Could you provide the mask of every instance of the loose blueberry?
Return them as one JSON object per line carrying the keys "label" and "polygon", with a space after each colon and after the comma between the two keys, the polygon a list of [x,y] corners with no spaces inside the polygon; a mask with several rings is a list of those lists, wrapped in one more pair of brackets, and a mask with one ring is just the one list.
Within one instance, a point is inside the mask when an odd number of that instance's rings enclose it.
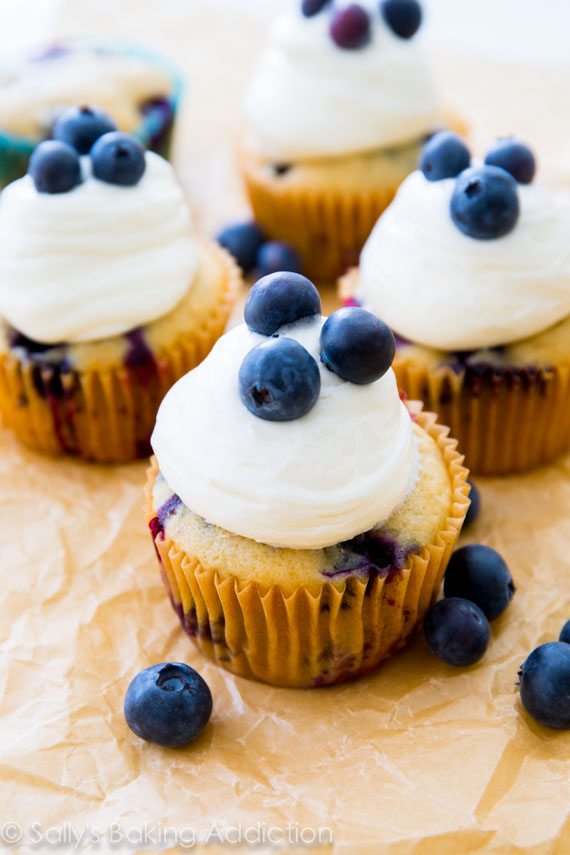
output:
{"label": "loose blueberry", "polygon": [[446,598],[460,597],[475,603],[483,612],[489,621],[493,620],[506,610],[515,592],[515,586],[509,569],[504,560],[493,548],[484,545],[473,544],[462,547],[453,554],[448,566],[444,583],[444,594]]}
{"label": "loose blueberry", "polygon": [[318,399],[321,385],[319,368],[315,360],[302,345],[293,339],[276,337],[256,345],[245,357],[239,370],[239,389],[241,400],[252,414],[262,419],[270,421],[290,421],[301,417],[310,411]]}
{"label": "loose blueberry", "polygon": [[420,3],[415,0],[382,0],[380,7],[383,17],[394,33],[400,37],[406,39],[412,38],[418,30],[421,25],[422,19],[422,9]]}
{"label": "loose blueberry", "polygon": [[345,49],[357,49],[365,45],[370,37],[370,18],[366,10],[358,4],[353,3],[336,12],[331,20],[330,31],[331,37],[338,47]]}
{"label": "loose blueberry", "polygon": [[510,174],[501,168],[490,166],[466,169],[458,178],[450,203],[450,211],[453,222],[467,236],[481,240],[495,239],[507,235],[516,225],[519,215],[519,204],[516,182]]}
{"label": "loose blueberry", "polygon": [[395,353],[395,340],[392,332],[386,324],[366,309],[355,307],[344,307],[331,315],[326,321],[321,331],[320,343],[321,349],[321,359],[325,366],[342,379],[355,384],[364,385],[376,381],[390,369]]}
{"label": "loose blueberry", "polygon": [[96,142],[90,152],[94,177],[104,182],[122,186],[132,186],[138,184],[146,169],[145,152],[144,148],[133,136],[116,131],[102,135]]}
{"label": "loose blueberry", "polygon": [[302,14],[306,17],[312,17],[320,13],[324,8],[332,0],[302,0],[301,8]]}
{"label": "loose blueberry", "polygon": [[429,611],[425,619],[424,632],[430,652],[452,666],[459,667],[473,665],[483,657],[488,647],[490,639],[490,625],[484,614],[475,604],[464,599],[454,598],[438,601]]}
{"label": "loose blueberry", "polygon": [[39,193],[55,194],[68,192],[81,183],[81,170],[79,157],[75,149],[65,143],[58,141],[44,141],[37,146],[30,159],[28,170]]}
{"label": "loose blueberry", "polygon": [[481,507],[481,499],[479,490],[473,481],[469,479],[470,491],[469,497],[471,503],[467,512],[464,524],[464,529],[476,521],[480,513]]}
{"label": "loose blueberry", "polygon": [[270,241],[263,244],[260,248],[257,255],[255,266],[260,277],[281,271],[287,271],[297,273],[301,272],[301,262],[299,256],[295,250],[290,244],[278,241]]}
{"label": "loose blueberry", "polygon": [[536,172],[536,161],[533,153],[527,145],[514,138],[498,139],[485,157],[485,164],[502,168],[508,172],[521,184],[531,184]]}
{"label": "loose blueberry", "polygon": [[259,250],[264,240],[264,236],[259,226],[254,221],[232,224],[217,234],[217,242],[228,251],[235,259],[246,275],[255,267]]}
{"label": "loose blueberry", "polygon": [[438,181],[449,178],[454,178],[470,166],[471,160],[471,154],[464,141],[459,135],[449,131],[442,131],[432,136],[423,147],[419,163],[420,169],[428,181]]}
{"label": "loose blueberry", "polygon": [[194,669],[181,662],[158,664],[145,669],[132,680],[126,693],[124,704],[124,713],[127,724],[136,735],[147,741],[174,748],[186,746],[197,737],[207,724],[212,712],[212,695],[205,681]]}
{"label": "loose blueberry", "polygon": [[296,273],[278,272],[260,279],[252,286],[244,308],[244,318],[249,330],[271,337],[281,327],[311,316],[321,314],[321,302],[318,290],[310,280]]}
{"label": "loose blueberry", "polygon": [[102,135],[116,130],[116,124],[104,111],[92,106],[70,107],[60,114],[53,126],[52,135],[54,139],[64,142],[76,149],[79,154],[87,154],[95,143]]}
{"label": "loose blueberry", "polygon": [[523,705],[529,714],[543,726],[558,729],[570,729],[570,645],[559,642],[550,642],[541,645],[532,652],[522,666],[519,673],[520,681],[520,694]]}
{"label": "loose blueberry", "polygon": [[570,644],[570,619],[564,625],[561,631],[559,639],[562,642]]}

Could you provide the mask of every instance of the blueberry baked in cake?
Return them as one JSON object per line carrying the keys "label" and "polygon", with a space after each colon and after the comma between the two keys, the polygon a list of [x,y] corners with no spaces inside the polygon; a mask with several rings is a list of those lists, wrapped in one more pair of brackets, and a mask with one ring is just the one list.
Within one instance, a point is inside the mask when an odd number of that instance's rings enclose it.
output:
{"label": "blueberry baked in cake", "polygon": [[503,475],[547,462],[570,446],[570,203],[536,181],[536,158],[527,145],[513,138],[498,139],[488,150],[482,162],[474,162],[465,142],[455,135],[444,133],[433,138],[424,148],[419,169],[405,181],[393,203],[379,220],[362,253],[359,270],[350,273],[341,284],[344,297],[376,312],[396,332],[398,347],[394,367],[400,386],[409,396],[423,400],[452,430],[472,472]]}
{"label": "blueberry baked in cake", "polygon": [[110,128],[110,118],[95,107],[88,115],[73,109],[63,114],[58,126],[58,140],[42,142],[32,155],[28,175],[7,186],[0,196],[0,413],[5,424],[29,447],[54,454],[64,453],[102,462],[119,462],[146,455],[158,405],[168,388],[206,355],[224,328],[241,281],[236,265],[219,246],[198,241],[184,195],[169,163],[157,154],[145,151],[136,138]]}
{"label": "blueberry baked in cake", "polygon": [[347,307],[324,319],[316,287],[303,276],[277,273],[258,281],[249,294],[244,323],[223,336],[203,363],[181,379],[167,395],[160,408],[152,440],[155,457],[149,475],[147,517],[167,591],[184,629],[199,647],[233,673],[280,685],[311,686],[337,683],[370,669],[405,644],[423,617],[437,591],[468,506],[466,474],[453,442],[431,416],[401,402],[391,365],[395,344],[389,328],[366,310]]}
{"label": "blueberry baked in cake", "polygon": [[450,124],[459,131],[465,125],[443,108],[438,90],[417,41],[422,21],[422,8],[418,0],[365,0],[361,3],[331,2],[324,0],[292,0],[290,10],[276,20],[247,90],[245,102],[245,136],[242,153],[243,172],[256,219],[269,237],[290,242],[301,255],[304,271],[318,280],[334,279],[357,261],[358,254],[382,210],[389,204],[402,180],[415,169],[423,141],[429,134]]}

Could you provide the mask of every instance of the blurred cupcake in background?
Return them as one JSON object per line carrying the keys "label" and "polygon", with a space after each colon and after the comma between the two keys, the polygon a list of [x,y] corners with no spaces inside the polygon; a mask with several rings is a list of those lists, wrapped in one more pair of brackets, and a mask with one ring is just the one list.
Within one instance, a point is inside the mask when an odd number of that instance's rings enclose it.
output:
{"label": "blurred cupcake in background", "polygon": [[380,218],[363,251],[359,269],[347,275],[341,285],[344,298],[368,308],[386,320],[397,334],[398,348],[394,366],[400,387],[411,397],[420,399],[449,426],[473,473],[507,474],[543,464],[570,447],[570,203],[535,181],[535,154],[523,143],[513,138],[498,139],[487,152],[483,162],[472,163],[471,153],[460,137],[442,132],[425,145],[418,170],[405,181],[391,206]]}
{"label": "blurred cupcake in background", "polygon": [[[120,462],[146,455],[158,405],[172,384],[204,358],[224,329],[240,283],[239,270],[228,254],[215,244],[201,243],[196,237],[187,203],[170,164],[156,153],[146,152],[135,137],[109,129],[110,118],[94,107],[87,113],[72,107],[60,116],[54,130],[59,139],[41,143],[30,159],[29,174],[7,186],[0,196],[0,411],[4,423],[29,447],[53,454],[66,453],[101,462]],[[89,145],[89,155],[79,155]]]}
{"label": "blurred cupcake in background", "polygon": [[414,170],[425,137],[446,125],[463,126],[461,120],[447,115],[415,36],[422,22],[422,8],[416,0],[366,0],[360,3],[333,3],[326,0],[293,0],[291,10],[275,22],[248,89],[245,101],[246,134],[242,154],[242,167],[255,218],[269,238],[289,241],[301,256],[304,272],[320,281],[332,280],[357,261],[359,252],[378,217],[391,200],[403,179]]}
{"label": "blurred cupcake in background", "polygon": [[30,156],[39,142],[51,136],[55,120],[64,109],[73,105],[96,104],[111,116],[119,129],[135,135],[146,148],[168,157],[174,123],[181,96],[182,80],[174,66],[165,59],[143,48],[133,45],[78,38],[62,41],[45,47],[3,68],[0,74],[0,187],[25,174]]}

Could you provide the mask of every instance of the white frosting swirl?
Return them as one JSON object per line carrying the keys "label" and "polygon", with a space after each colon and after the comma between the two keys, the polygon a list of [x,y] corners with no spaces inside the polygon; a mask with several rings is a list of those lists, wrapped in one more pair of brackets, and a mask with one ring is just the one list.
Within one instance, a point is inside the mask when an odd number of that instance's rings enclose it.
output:
{"label": "white frosting swirl", "polygon": [[392,369],[374,383],[363,387],[343,382],[319,362],[319,335],[324,318],[318,318],[283,328],[280,333],[297,340],[311,352],[320,365],[322,386],[319,399],[309,414],[295,421],[278,423],[261,420],[249,412],[239,398],[238,373],[243,357],[264,338],[241,325],[221,338],[205,361],[175,384],[160,406],[152,443],[161,471],[171,488],[193,512],[232,533],[275,546],[302,549],[317,549],[347,540],[386,520],[411,490],[417,473],[416,447],[409,413],[401,402]]}
{"label": "white frosting swirl", "polygon": [[257,146],[264,155],[277,161],[350,154],[409,142],[420,137],[441,121],[440,107],[432,77],[414,38],[407,40],[397,37],[384,22],[376,0],[365,0],[371,19],[371,37],[369,43],[356,50],[341,49],[333,41],[329,32],[330,9],[308,19],[301,14],[299,1],[295,0],[296,8],[276,21],[271,31],[269,44],[259,60],[245,100],[245,112]]}
{"label": "white frosting swirl", "polygon": [[154,153],[146,152],[146,171],[140,182],[132,187],[122,187],[97,180],[90,175],[89,158],[82,158],[84,182],[69,192],[57,194],[38,193],[29,174],[10,185],[0,194],[0,313],[12,326],[32,339],[46,344],[95,340],[123,333],[153,320],[171,311],[190,288],[198,263],[199,252],[187,204],[170,164]]}
{"label": "white frosting swirl", "polygon": [[356,296],[364,306],[375,312],[400,335],[416,343],[444,350],[471,350],[508,344],[545,330],[570,314],[570,204],[539,185],[518,185],[520,216],[515,228],[506,236],[492,240],[479,240],[464,235],[454,224],[450,215],[450,202],[456,179],[430,182],[418,170],[405,180],[392,204],[380,218],[362,252]]}

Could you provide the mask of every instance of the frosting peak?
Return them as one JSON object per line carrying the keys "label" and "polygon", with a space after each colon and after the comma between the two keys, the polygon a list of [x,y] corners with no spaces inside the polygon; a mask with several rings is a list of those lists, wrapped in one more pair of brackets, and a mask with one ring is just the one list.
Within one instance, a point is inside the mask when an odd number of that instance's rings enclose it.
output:
{"label": "frosting peak", "polygon": [[88,341],[120,334],[151,321],[172,310],[190,287],[198,262],[198,252],[188,207],[170,164],[154,153],[146,152],[146,172],[136,186],[120,187],[92,178],[89,157],[82,158],[83,182],[68,193],[37,193],[31,176],[27,175],[5,188],[0,197],[0,313],[10,324],[30,338],[46,344]]}
{"label": "frosting peak", "polygon": [[330,17],[328,8],[311,18],[304,17],[299,9],[291,11],[277,20],[271,30],[269,44],[260,58],[246,97],[245,112],[259,149],[268,157],[281,160],[344,155],[410,142],[433,128],[441,119],[438,99],[429,70],[416,43],[395,35],[383,19],[376,0],[361,3],[369,9],[371,17],[371,34],[367,44],[356,50],[344,50],[335,45],[329,33]]}
{"label": "frosting peak", "polygon": [[223,336],[203,363],[180,380],[169,392],[160,407],[152,443],[163,476],[188,508],[208,521],[235,534],[275,546],[312,550],[345,541],[384,522],[408,494],[417,471],[416,452],[410,415],[400,400],[393,370],[365,387],[342,381],[319,361],[319,338],[324,319],[319,316],[281,329],[280,333],[298,341],[316,358],[321,374],[321,394],[311,412],[294,422],[268,422],[253,416],[239,399],[238,372],[245,355],[265,338],[242,325]]}

